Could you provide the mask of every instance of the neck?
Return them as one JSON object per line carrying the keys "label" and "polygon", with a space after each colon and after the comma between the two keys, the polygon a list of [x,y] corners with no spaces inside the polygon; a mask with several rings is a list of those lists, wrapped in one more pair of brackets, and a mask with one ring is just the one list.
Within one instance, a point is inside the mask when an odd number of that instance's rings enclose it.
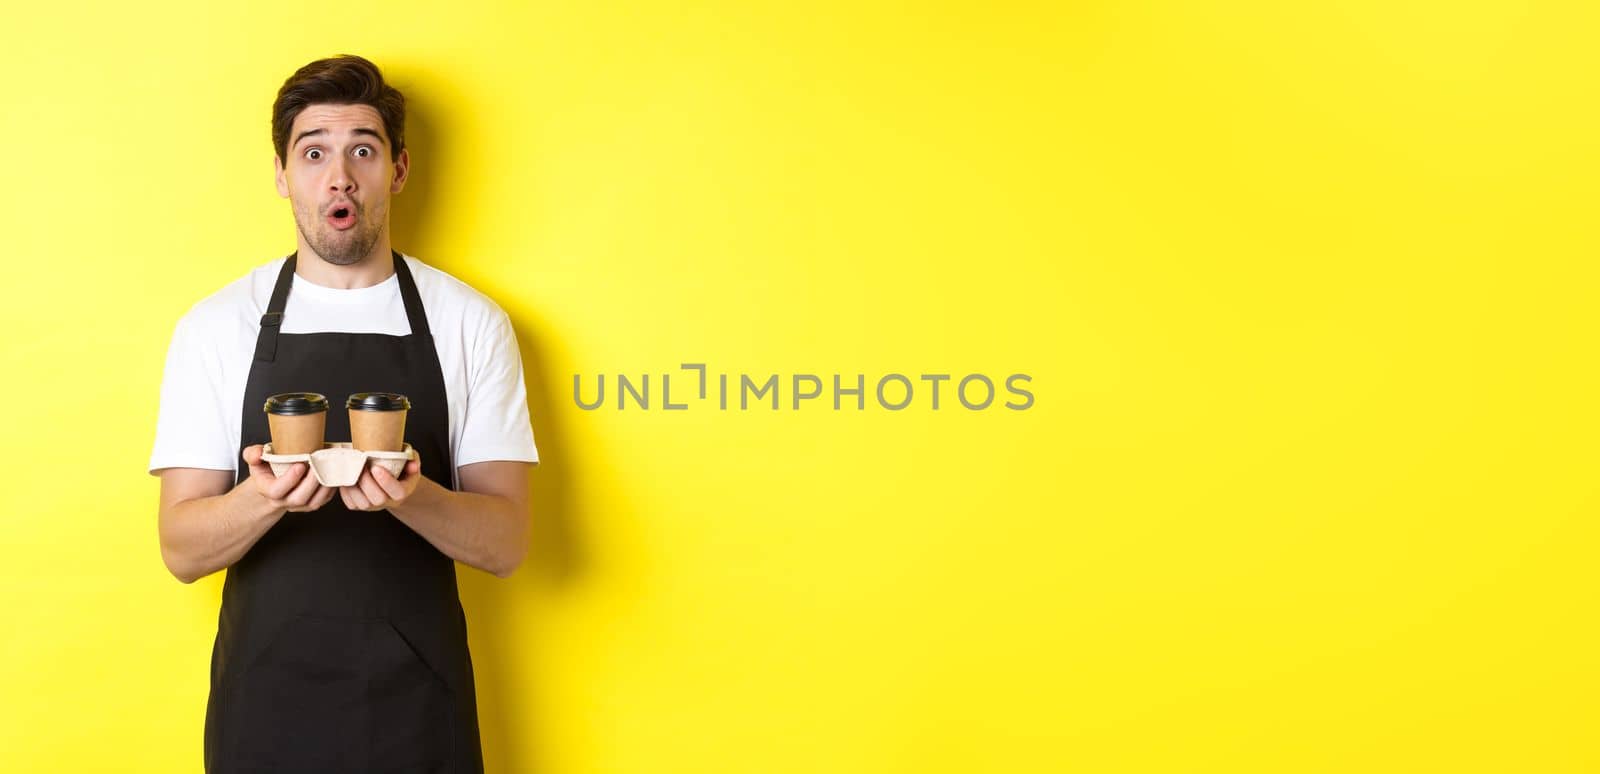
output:
{"label": "neck", "polygon": [[296,274],[317,285],[340,289],[355,289],[373,286],[382,282],[395,272],[389,235],[385,230],[368,254],[355,263],[346,265],[333,264],[324,259],[307,244],[303,235],[297,233],[297,249]]}

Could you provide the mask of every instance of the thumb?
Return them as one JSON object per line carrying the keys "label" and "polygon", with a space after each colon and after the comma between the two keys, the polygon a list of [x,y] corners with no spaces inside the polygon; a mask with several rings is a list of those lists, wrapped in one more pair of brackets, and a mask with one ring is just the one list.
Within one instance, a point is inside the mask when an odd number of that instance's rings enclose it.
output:
{"label": "thumb", "polygon": [[260,464],[262,455],[263,445],[258,444],[245,447],[242,451],[242,457],[245,462],[252,466]]}

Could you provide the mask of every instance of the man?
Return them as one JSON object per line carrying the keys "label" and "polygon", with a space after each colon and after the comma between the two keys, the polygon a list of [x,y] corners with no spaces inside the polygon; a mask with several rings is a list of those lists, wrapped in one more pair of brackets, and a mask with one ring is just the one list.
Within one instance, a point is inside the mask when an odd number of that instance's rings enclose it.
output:
{"label": "man", "polygon": [[[506,578],[526,555],[529,468],[537,463],[516,339],[505,312],[464,283],[390,247],[389,204],[406,183],[410,158],[404,143],[404,100],[369,60],[345,55],[309,63],[284,82],[273,108],[276,187],[291,203],[298,231],[296,252],[264,265],[196,304],[177,324],[167,359],[151,471],[161,477],[159,528],[163,561],[186,584],[227,567],[211,670],[203,755],[207,772],[482,772],[473,673],[455,575],[456,560]],[[419,453],[397,477],[372,465],[354,486],[324,488],[302,462],[276,477],[260,455],[269,436],[262,405],[270,394],[311,391],[328,396],[327,440],[350,439],[345,396],[365,391],[401,392],[411,400],[404,438]]]}

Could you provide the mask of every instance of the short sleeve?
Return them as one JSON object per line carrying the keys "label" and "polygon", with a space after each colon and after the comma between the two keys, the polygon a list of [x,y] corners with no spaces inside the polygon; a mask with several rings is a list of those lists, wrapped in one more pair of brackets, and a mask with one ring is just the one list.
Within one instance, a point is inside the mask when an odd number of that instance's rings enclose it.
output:
{"label": "short sleeve", "polygon": [[206,335],[206,327],[192,310],[177,323],[168,349],[160,391],[159,410],[154,447],[149,462],[149,473],[165,468],[182,467],[235,471],[234,449],[230,448],[229,420],[224,409],[223,371],[219,348],[214,337]]}
{"label": "short sleeve", "polygon": [[465,402],[462,433],[455,465],[459,467],[484,461],[521,461],[537,464],[539,460],[531,425],[518,343],[509,316],[496,307],[488,317],[489,321],[468,348],[470,359],[467,363],[468,391]]}

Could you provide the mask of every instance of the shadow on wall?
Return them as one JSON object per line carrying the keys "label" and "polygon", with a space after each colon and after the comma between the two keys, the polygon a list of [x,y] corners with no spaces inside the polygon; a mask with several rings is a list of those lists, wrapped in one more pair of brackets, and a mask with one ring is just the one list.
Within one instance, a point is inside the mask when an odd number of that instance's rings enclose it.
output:
{"label": "shadow on wall", "polygon": [[[531,760],[526,751],[545,749],[541,723],[533,714],[539,703],[518,687],[544,684],[534,670],[546,660],[540,658],[542,612],[547,602],[577,581],[585,565],[569,507],[569,475],[564,440],[555,401],[559,385],[544,364],[538,333],[522,319],[511,319],[519,344],[531,419],[541,462],[531,470],[531,523],[529,552],[522,566],[507,580],[458,563],[457,575],[468,624],[486,772],[537,772],[547,769],[542,760]],[[406,140],[413,161],[412,177],[394,202],[391,217],[393,245],[404,253],[407,246],[430,243],[424,236],[433,233],[430,181],[442,170],[461,167],[451,153],[452,142],[440,140],[449,136],[438,84],[430,83],[427,95],[396,80],[408,101]],[[451,222],[450,231],[471,233],[472,223]],[[463,105],[463,100],[453,95],[450,104]]]}

